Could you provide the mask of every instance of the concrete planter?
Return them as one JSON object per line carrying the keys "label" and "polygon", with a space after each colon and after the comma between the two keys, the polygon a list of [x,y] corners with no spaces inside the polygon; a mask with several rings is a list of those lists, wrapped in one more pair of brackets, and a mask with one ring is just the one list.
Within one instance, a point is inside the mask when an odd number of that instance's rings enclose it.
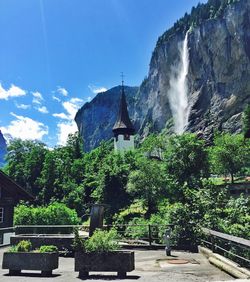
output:
{"label": "concrete planter", "polygon": [[73,244],[74,235],[72,234],[41,234],[37,235],[33,234],[18,234],[20,235],[11,236],[10,241],[11,245],[17,245],[20,241],[25,240],[29,240],[34,248],[38,248],[43,245],[53,245],[57,247],[60,253],[61,252],[73,252],[72,244]]}
{"label": "concrete planter", "polygon": [[9,274],[12,275],[17,275],[21,273],[21,270],[40,270],[43,277],[44,276],[51,276],[54,269],[58,268],[59,253],[47,253],[19,252],[13,253],[5,252],[3,257],[2,268],[5,269],[9,269]]}
{"label": "concrete planter", "polygon": [[107,272],[118,272],[118,276],[122,278],[126,277],[126,272],[133,271],[135,267],[134,256],[134,252],[130,251],[111,251],[113,252],[101,253],[93,253],[75,252],[75,271],[79,271],[79,278],[83,278],[87,277],[90,271]]}

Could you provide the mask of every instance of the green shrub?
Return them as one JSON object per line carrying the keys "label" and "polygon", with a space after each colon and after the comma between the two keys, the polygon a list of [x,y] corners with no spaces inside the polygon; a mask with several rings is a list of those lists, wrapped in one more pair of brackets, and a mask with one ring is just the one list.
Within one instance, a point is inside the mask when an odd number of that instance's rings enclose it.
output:
{"label": "green shrub", "polygon": [[126,228],[125,235],[127,238],[138,239],[146,239],[148,236],[148,228],[149,220],[147,219],[135,217],[130,221],[129,222],[127,227]]}
{"label": "green shrub", "polygon": [[92,236],[84,242],[84,250],[87,252],[98,252],[98,253],[102,252],[106,252],[113,251],[119,249],[119,246],[117,241],[118,235],[117,236],[117,231],[113,229],[109,231],[96,230]]}
{"label": "green shrub", "polygon": [[32,249],[32,245],[30,241],[28,240],[23,240],[18,243],[18,244],[11,247],[10,252],[30,252]]}
{"label": "green shrub", "polygon": [[55,202],[45,207],[46,206],[34,207],[33,206],[29,207],[23,204],[19,205],[15,208],[14,219],[15,225],[75,225],[79,224],[79,219],[78,219],[76,211],[67,207],[65,204]]}
{"label": "green shrub", "polygon": [[170,224],[173,224],[173,228],[171,234],[171,239],[172,243],[176,246],[186,247],[188,246],[192,248],[192,247],[196,247],[199,241],[200,236],[199,219],[197,218],[197,214],[198,216],[197,211],[192,209],[189,205],[180,203],[175,203],[172,207],[172,208],[170,212]]}
{"label": "green shrub", "polygon": [[8,252],[13,253],[17,252],[17,246],[16,245],[12,245],[9,249]]}
{"label": "green shrub", "polygon": [[58,252],[58,248],[56,246],[52,245],[44,245],[39,248],[39,253],[47,253]]}
{"label": "green shrub", "polygon": [[74,231],[74,238],[72,246],[75,251],[80,251],[80,250],[84,251],[85,248],[84,243],[85,240],[81,237],[80,237],[78,228],[75,228]]}

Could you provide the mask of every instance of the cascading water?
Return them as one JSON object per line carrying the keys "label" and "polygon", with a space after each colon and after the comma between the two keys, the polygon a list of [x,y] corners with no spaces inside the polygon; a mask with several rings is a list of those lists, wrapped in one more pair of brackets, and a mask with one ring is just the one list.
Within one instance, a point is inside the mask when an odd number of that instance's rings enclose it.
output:
{"label": "cascading water", "polygon": [[188,100],[187,92],[188,92],[187,82],[186,78],[188,74],[189,62],[188,39],[188,31],[182,44],[182,48],[180,50],[180,56],[181,60],[177,68],[173,69],[173,73],[170,79],[170,88],[168,93],[170,105],[174,121],[175,133],[179,134],[183,133],[188,123],[188,117],[189,113]]}

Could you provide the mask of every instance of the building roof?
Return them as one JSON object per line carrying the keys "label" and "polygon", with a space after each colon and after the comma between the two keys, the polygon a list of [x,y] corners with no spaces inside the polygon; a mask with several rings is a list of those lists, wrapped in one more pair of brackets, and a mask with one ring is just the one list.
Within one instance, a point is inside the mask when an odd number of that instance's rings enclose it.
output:
{"label": "building roof", "polygon": [[34,196],[25,190],[15,182],[6,174],[2,171],[0,169],[0,187],[4,189],[10,193],[13,197],[14,198],[18,200],[34,200]]}
{"label": "building roof", "polygon": [[120,132],[124,134],[134,134],[135,129],[134,128],[132,123],[129,117],[126,100],[124,89],[124,87],[122,84],[122,90],[118,115],[116,122],[113,128],[114,135]]}

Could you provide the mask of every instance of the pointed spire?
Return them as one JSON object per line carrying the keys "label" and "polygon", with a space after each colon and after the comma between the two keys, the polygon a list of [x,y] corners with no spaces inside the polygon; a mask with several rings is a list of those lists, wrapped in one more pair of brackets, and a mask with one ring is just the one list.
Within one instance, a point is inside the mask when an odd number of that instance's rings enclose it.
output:
{"label": "pointed spire", "polygon": [[113,132],[115,135],[122,134],[128,134],[133,135],[135,130],[129,117],[126,100],[123,82],[123,75],[122,73],[122,77],[121,96],[119,110],[117,119],[115,124],[113,128]]}

